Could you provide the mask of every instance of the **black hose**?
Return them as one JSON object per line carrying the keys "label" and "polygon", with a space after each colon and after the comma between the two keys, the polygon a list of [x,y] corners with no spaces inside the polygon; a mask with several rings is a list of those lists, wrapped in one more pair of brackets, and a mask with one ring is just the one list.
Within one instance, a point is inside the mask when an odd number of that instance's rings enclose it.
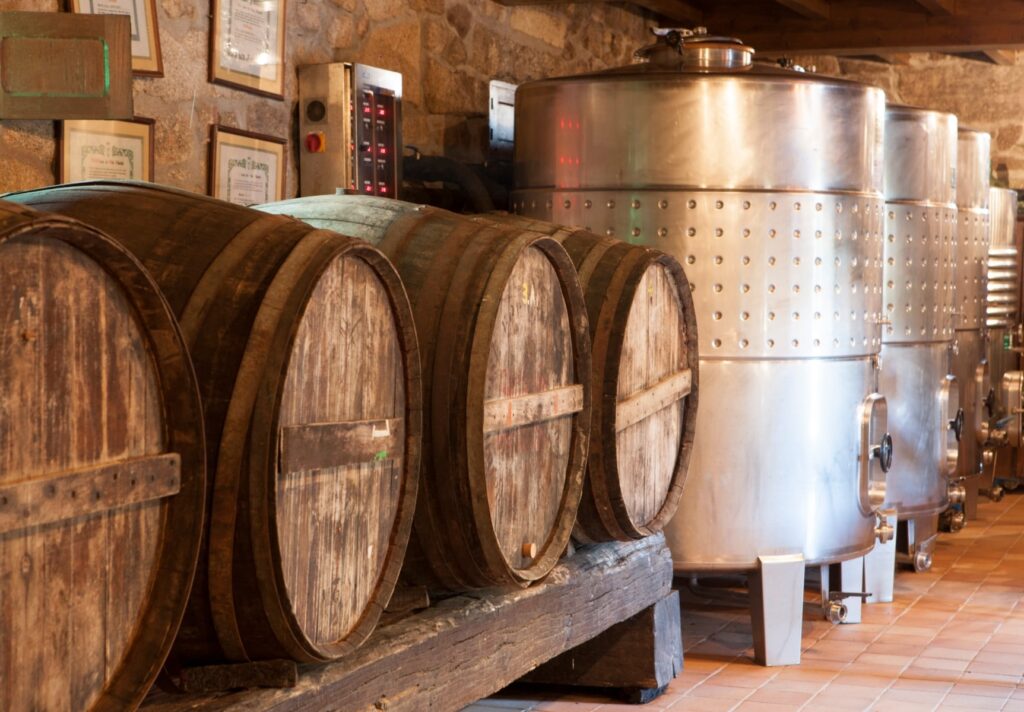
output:
{"label": "black hose", "polygon": [[414,155],[403,157],[404,178],[421,181],[438,181],[455,184],[465,193],[474,213],[485,213],[495,211],[495,205],[487,188],[482,180],[470,167],[447,157]]}

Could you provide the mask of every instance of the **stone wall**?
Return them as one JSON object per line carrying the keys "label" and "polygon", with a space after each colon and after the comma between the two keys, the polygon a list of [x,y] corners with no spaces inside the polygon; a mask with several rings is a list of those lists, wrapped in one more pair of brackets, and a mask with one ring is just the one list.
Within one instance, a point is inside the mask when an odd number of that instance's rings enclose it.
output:
{"label": "stone wall", "polygon": [[[196,191],[206,191],[209,127],[214,122],[292,139],[287,193],[296,192],[296,65],[339,60],[358,61],[403,72],[405,97],[404,140],[427,153],[439,153],[465,160],[480,161],[486,148],[488,81],[495,78],[518,83],[535,78],[585,71],[626,63],[633,49],[648,41],[647,28],[657,21],[628,6],[593,3],[560,6],[508,7],[484,0],[288,0],[286,50],[288,65],[285,102],[272,100],[208,83],[208,3],[195,0],[157,0],[165,73],[163,78],[135,78],[136,113],[156,119],[156,181]],[[818,71],[877,84],[894,100],[958,113],[962,123],[993,133],[993,167],[1001,166],[1012,187],[1024,185],[1024,66],[997,66],[941,55],[914,55],[905,66],[823,57],[800,57],[799,62],[816,66]],[[42,186],[55,182],[55,122],[0,122],[0,192]],[[62,0],[0,0],[0,10],[55,11]]]}
{"label": "stone wall", "polygon": [[[647,41],[647,27],[655,23],[634,9],[601,3],[550,7],[506,7],[487,0],[289,0],[287,16],[285,102],[272,100],[208,83],[208,3],[195,0],[157,0],[165,77],[134,79],[136,114],[156,119],[156,181],[205,193],[210,125],[217,123],[292,139],[287,193],[293,195],[297,187],[295,125],[298,65],[340,60],[361,62],[400,71],[404,74],[404,139],[427,153],[442,153],[462,159],[481,160],[486,143],[488,83],[491,79],[519,82],[551,75],[585,71],[626,63],[634,47]],[[55,182],[55,122],[0,121],[0,192],[45,186]],[[61,0],[0,0],[2,10],[56,11]]]}
{"label": "stone wall", "polygon": [[815,66],[818,72],[873,84],[884,88],[890,101],[951,112],[957,114],[960,125],[989,132],[992,136],[992,165],[996,180],[1000,185],[1018,188],[1024,185],[1024,65],[1001,66],[939,54],[913,54],[907,64],[893,64],[828,57],[799,57],[794,60],[808,66]]}

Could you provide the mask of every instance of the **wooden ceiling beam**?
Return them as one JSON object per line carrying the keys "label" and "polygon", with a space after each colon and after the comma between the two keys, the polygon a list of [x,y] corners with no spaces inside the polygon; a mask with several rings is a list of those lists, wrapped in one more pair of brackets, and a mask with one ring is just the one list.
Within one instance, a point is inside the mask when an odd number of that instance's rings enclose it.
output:
{"label": "wooden ceiling beam", "polygon": [[915,0],[916,3],[933,15],[951,15],[955,14],[955,0]]}
{"label": "wooden ceiling beam", "polygon": [[1016,51],[1012,50],[994,49],[988,50],[982,50],[982,54],[984,54],[992,64],[1008,66],[1016,65]]}
{"label": "wooden ceiling beam", "polygon": [[629,0],[630,4],[646,9],[665,18],[682,24],[686,26],[694,26],[702,24],[704,12],[698,8],[683,0]]}
{"label": "wooden ceiling beam", "polygon": [[828,19],[830,12],[829,3],[824,0],[776,0],[777,3],[805,18],[818,19]]}
{"label": "wooden ceiling beam", "polygon": [[[701,26],[705,12],[684,0],[626,0],[630,4],[645,9],[670,21],[685,27]],[[589,3],[614,2],[623,0],[495,0],[500,4],[507,6],[561,6],[578,2]]]}
{"label": "wooden ceiling beam", "polygon": [[922,14],[914,5],[893,2],[881,3],[874,0],[844,0],[831,3],[829,19],[782,18],[766,9],[759,13],[731,8],[728,3],[708,7],[704,21],[717,34],[737,37],[760,51],[791,54],[884,55],[918,52],[959,52],[1024,49],[1024,4],[1015,0],[957,0],[957,15],[935,16]]}

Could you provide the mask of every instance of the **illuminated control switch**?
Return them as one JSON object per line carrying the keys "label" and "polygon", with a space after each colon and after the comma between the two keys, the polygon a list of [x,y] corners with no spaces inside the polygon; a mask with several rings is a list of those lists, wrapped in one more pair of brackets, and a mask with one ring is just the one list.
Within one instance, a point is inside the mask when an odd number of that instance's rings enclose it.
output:
{"label": "illuminated control switch", "polygon": [[305,146],[307,151],[311,153],[322,153],[326,152],[326,140],[324,132],[318,131],[307,133],[305,140]]}

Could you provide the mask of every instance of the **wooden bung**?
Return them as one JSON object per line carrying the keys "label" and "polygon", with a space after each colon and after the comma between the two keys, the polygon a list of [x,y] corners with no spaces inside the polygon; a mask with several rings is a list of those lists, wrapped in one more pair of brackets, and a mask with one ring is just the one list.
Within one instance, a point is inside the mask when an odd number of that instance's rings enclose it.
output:
{"label": "wooden bung", "polygon": [[200,547],[204,517],[206,459],[199,390],[177,322],[158,288],[136,259],[109,237],[80,223],[0,200],[0,698],[0,710],[109,711],[136,708],[157,676],[168,654],[185,610]]}
{"label": "wooden bung", "polygon": [[489,214],[497,223],[549,234],[564,245],[577,268],[586,297],[592,345],[593,429],[586,482],[577,522],[576,538],[585,541],[630,540],[660,531],[674,515],[683,488],[694,437],[698,396],[698,363],[696,318],[689,285],[679,261],[662,252],[584,231],[506,214]]}
{"label": "wooden bung", "polygon": [[556,241],[537,232],[495,225],[492,221],[461,216],[442,210],[364,196],[320,196],[261,206],[261,210],[294,216],[317,226],[368,239],[392,259],[401,275],[414,309],[424,366],[426,429],[423,476],[413,539],[404,575],[411,581],[448,589],[529,583],[547,575],[567,546],[579,503],[590,428],[590,349],[583,295],[568,254]]}
{"label": "wooden bung", "polygon": [[335,659],[359,645],[370,634],[394,589],[407,544],[415,505],[421,426],[419,359],[411,310],[397,273],[385,257],[366,242],[202,196],[146,184],[92,182],[23,193],[12,199],[76,217],[113,234],[150,270],[179,319],[194,362],[203,401],[209,454],[211,518],[189,609],[168,669],[232,661],[284,659],[310,663]]}

